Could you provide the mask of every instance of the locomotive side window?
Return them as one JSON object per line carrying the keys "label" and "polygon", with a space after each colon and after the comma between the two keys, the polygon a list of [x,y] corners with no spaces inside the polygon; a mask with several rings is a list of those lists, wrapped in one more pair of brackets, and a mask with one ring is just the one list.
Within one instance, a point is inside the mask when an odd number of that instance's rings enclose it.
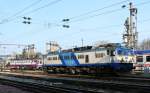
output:
{"label": "locomotive side window", "polygon": [[48,57],[48,60],[52,60],[52,58],[50,57]]}
{"label": "locomotive side window", "polygon": [[64,56],[64,59],[69,60],[70,58],[70,56]]}
{"label": "locomotive side window", "polygon": [[71,59],[76,59],[76,56],[71,56]]}
{"label": "locomotive side window", "polygon": [[58,59],[59,60],[60,60],[59,56]]}
{"label": "locomotive side window", "polygon": [[85,62],[88,63],[89,63],[89,55],[85,55]]}
{"label": "locomotive side window", "polygon": [[53,57],[53,60],[57,60],[57,57]]}
{"label": "locomotive side window", "polygon": [[146,56],[146,62],[150,62],[150,56]]}
{"label": "locomotive side window", "polygon": [[111,54],[110,53],[109,49],[108,51],[107,49],[107,55]]}
{"label": "locomotive side window", "polygon": [[136,62],[143,62],[143,56],[137,56],[136,58]]}
{"label": "locomotive side window", "polygon": [[96,53],[95,56],[97,58],[101,58],[105,56],[105,54],[103,53]]}
{"label": "locomotive side window", "polygon": [[78,59],[84,59],[84,55],[78,55]]}

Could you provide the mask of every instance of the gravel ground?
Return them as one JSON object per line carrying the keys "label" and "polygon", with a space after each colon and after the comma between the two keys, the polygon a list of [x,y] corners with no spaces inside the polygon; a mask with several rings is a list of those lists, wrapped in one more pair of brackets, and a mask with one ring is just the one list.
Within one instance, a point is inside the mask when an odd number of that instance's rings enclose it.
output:
{"label": "gravel ground", "polygon": [[11,86],[3,85],[0,84],[0,93],[31,93],[33,92],[29,92],[16,88]]}

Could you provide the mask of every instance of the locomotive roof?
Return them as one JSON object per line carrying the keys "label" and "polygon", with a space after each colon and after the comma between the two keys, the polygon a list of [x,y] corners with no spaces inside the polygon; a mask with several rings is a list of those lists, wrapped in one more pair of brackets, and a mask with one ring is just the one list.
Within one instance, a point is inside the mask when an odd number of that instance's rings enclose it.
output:
{"label": "locomotive roof", "polygon": [[49,54],[56,55],[61,52],[65,53],[66,52],[78,52],[76,53],[83,52],[88,52],[98,50],[106,50],[110,48],[115,48],[122,47],[123,48],[120,43],[110,43],[106,44],[103,44],[96,47],[92,46],[89,46],[77,47],[69,49],[57,51],[51,52],[48,53],[49,56]]}

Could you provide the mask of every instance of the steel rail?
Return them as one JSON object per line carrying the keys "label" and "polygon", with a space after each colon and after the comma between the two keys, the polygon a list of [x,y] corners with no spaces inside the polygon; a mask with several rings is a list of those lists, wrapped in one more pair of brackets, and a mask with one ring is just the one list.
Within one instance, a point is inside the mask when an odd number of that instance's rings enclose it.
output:
{"label": "steel rail", "polygon": [[[150,88],[150,79],[140,78],[124,77],[110,77],[99,79],[93,79],[77,78],[61,77],[50,78],[46,77],[45,78],[43,77],[21,76],[17,76],[13,75],[12,77],[28,79],[39,80],[40,82],[44,81],[51,82],[61,82],[65,85],[69,86],[69,85],[71,86],[72,85],[76,86],[76,89],[78,92],[74,92],[77,93],[79,92],[79,88],[78,90],[77,88],[81,86],[82,86],[86,88],[97,89],[110,89],[108,88],[115,90],[126,91],[130,90],[139,91],[146,93],[149,93],[150,89],[149,86]],[[80,88],[80,92],[83,91],[84,91],[84,93],[85,93],[85,90],[85,89]],[[90,91],[95,93],[97,91]],[[7,76],[9,77],[11,76],[9,75]],[[66,89],[68,88],[64,88],[62,89]],[[88,92],[86,93],[91,93],[89,92]],[[8,75],[4,75],[6,76]]]}
{"label": "steel rail", "polygon": [[25,90],[35,93],[59,93],[57,92],[64,93],[97,93],[97,92],[93,90],[89,90],[74,88],[70,88],[62,87],[58,86],[60,87],[54,86],[50,86],[42,84],[25,82],[16,81],[12,80],[4,79],[0,78],[0,83],[6,85],[12,86]]}

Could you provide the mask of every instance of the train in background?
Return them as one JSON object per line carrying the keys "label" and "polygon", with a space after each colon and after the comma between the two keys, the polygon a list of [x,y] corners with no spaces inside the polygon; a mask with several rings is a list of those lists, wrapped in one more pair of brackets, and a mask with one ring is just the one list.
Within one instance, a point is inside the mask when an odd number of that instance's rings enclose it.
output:
{"label": "train in background", "polygon": [[104,44],[97,46],[90,46],[76,47],[71,49],[63,50],[56,44],[55,43],[53,47],[51,43],[50,45],[51,45],[50,47],[54,49],[50,51],[49,51],[47,55],[47,58],[43,66],[45,70],[46,71],[50,73],[61,73],[80,74],[90,74],[107,73],[126,72],[131,72],[133,68],[133,63],[134,59],[133,50],[131,49],[129,49],[123,46],[119,43],[106,43],[108,44]]}
{"label": "train in background", "polygon": [[134,64],[135,70],[136,71],[147,73],[150,73],[150,50],[136,50],[135,49],[134,54],[136,58],[136,63]]}
{"label": "train in background", "polygon": [[42,60],[40,59],[9,59],[7,63],[7,67],[11,70],[23,70],[21,69],[26,70],[41,70],[42,68]]}
{"label": "train in background", "polygon": [[33,43],[32,45],[27,46],[29,47],[24,48],[21,54],[15,54],[7,58],[7,60],[6,65],[8,69],[13,70],[22,70],[20,69],[29,70],[42,69],[43,61],[42,62],[43,58],[42,60],[42,54],[39,54],[35,52],[35,48]]}

